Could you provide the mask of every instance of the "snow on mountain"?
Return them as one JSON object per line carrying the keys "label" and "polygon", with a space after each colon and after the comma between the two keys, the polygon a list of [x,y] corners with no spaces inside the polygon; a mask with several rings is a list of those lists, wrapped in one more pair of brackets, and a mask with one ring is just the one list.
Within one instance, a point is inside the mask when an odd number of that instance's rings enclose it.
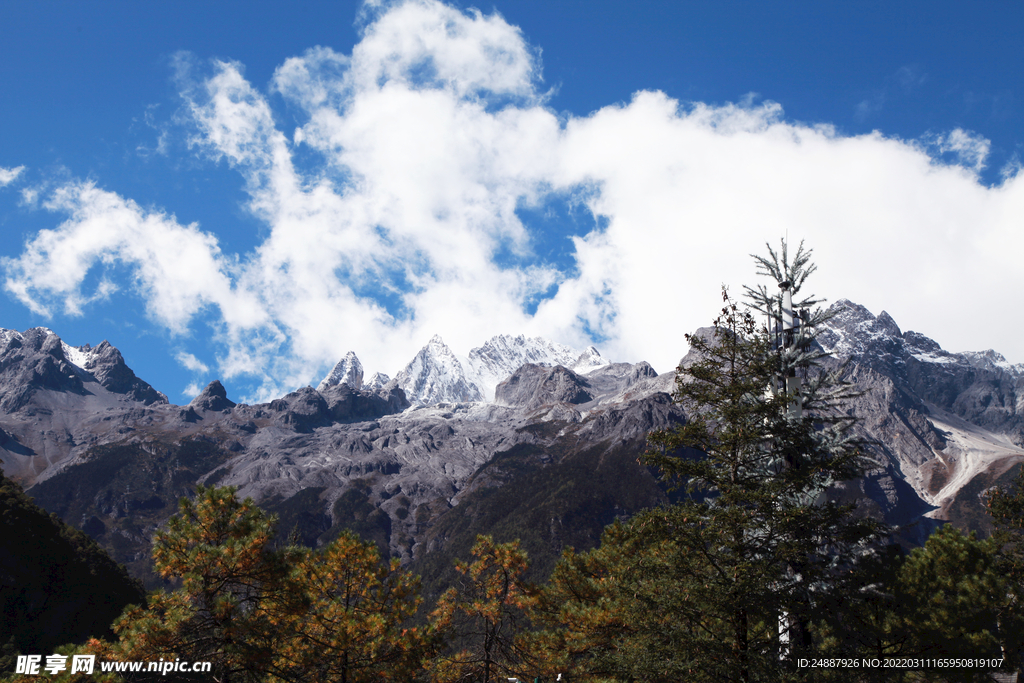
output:
{"label": "snow on mountain", "polygon": [[375,391],[390,383],[402,389],[412,405],[431,405],[442,402],[494,401],[496,386],[527,363],[550,367],[560,365],[579,374],[585,374],[610,364],[593,345],[583,351],[538,337],[502,334],[493,337],[482,345],[471,349],[467,357],[458,357],[437,334],[419,351],[414,359],[392,379],[382,373],[376,373],[363,385],[363,368],[353,352],[349,352],[317,387],[321,391],[336,384],[347,384],[353,388]]}
{"label": "snow on mountain", "polygon": [[586,374],[596,369],[610,364],[611,362],[600,355],[597,349],[593,346],[590,346],[576,358],[571,365],[567,366],[578,374]]}
{"label": "snow on mountain", "polygon": [[[48,328],[41,327],[36,329],[48,339],[52,338],[54,344],[59,343],[64,357],[67,361],[82,371],[88,372],[88,366],[96,361],[101,354],[96,349],[87,344],[78,347],[72,346],[61,340],[57,334]],[[25,337],[20,331],[0,328],[0,349],[6,348],[11,341],[15,340],[19,343],[25,342]]]}
{"label": "snow on mountain", "polygon": [[[892,345],[894,341],[903,337],[901,330],[887,312],[883,311],[876,317],[865,307],[845,299],[840,299],[829,308],[829,313],[833,315],[822,327],[817,338],[823,349],[838,357],[860,356],[877,351],[879,345]],[[932,343],[937,350],[939,345]]]}
{"label": "snow on mountain", "polygon": [[855,357],[887,360],[898,364],[910,358],[925,363],[960,366],[995,372],[1005,372],[1016,377],[1024,376],[1024,364],[1011,364],[1000,354],[993,350],[953,353],[942,349],[938,343],[924,335],[913,331],[902,332],[897,324],[887,312],[883,311],[876,317],[866,307],[841,298],[828,309],[834,316],[825,323],[817,339],[824,349],[838,357]]}
{"label": "snow on mountain", "polygon": [[74,347],[69,345],[62,341],[61,343],[64,354],[68,361],[82,370],[86,370],[88,364],[95,356],[93,350],[88,344],[80,347]]}
{"label": "snow on mountain", "polygon": [[355,390],[361,389],[363,384],[363,368],[359,360],[354,352],[350,351],[335,366],[328,376],[323,379],[317,387],[318,391],[322,391],[332,386],[345,384]]}
{"label": "snow on mountain", "polygon": [[368,391],[376,391],[386,385],[391,380],[386,374],[379,372],[375,372],[371,377],[368,382],[364,384],[363,388]]}
{"label": "snow on mountain", "polygon": [[546,366],[560,365],[575,370],[574,365],[581,356],[579,351],[569,346],[537,337],[528,338],[523,335],[514,335],[501,334],[493,337],[484,344],[471,350],[468,357],[469,370],[468,375],[480,389],[486,401],[494,401],[496,386],[525,364],[530,363]]}
{"label": "snow on mountain", "polygon": [[17,339],[19,340],[23,337],[19,331],[4,328],[0,328],[0,347],[6,347],[12,339]]}
{"label": "snow on mountain", "polygon": [[483,395],[479,387],[468,378],[464,364],[443,341],[439,335],[435,335],[417,354],[409,364],[391,381],[404,391],[409,402],[414,405],[431,405],[443,402],[453,403],[483,400]]}
{"label": "snow on mountain", "polygon": [[977,352],[971,351],[957,353],[957,355],[976,368],[987,370],[1002,370],[1018,377],[1024,376],[1024,363],[1012,364],[1007,361],[1003,355],[991,349]]}
{"label": "snow on mountain", "polygon": [[951,353],[923,334],[911,331],[903,332],[885,311],[874,317],[866,308],[844,299],[836,302],[829,311],[832,315],[816,338],[823,348],[841,360],[853,360],[852,376],[863,396],[852,400],[853,413],[864,419],[864,427],[923,500],[940,507],[929,515],[945,519],[961,494],[961,489],[978,476],[1001,473],[993,467],[1000,462],[1003,469],[1022,455],[1020,448],[1024,446],[1024,366],[1011,364],[995,351]]}

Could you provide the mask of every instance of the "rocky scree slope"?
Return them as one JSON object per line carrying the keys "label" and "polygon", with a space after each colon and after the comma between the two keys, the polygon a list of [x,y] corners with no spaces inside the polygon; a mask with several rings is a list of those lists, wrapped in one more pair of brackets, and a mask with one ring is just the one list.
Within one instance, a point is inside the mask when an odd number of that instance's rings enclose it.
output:
{"label": "rocky scree slope", "polygon": [[[861,492],[885,511],[908,497],[899,488],[909,485],[934,519],[951,521],[968,529],[988,530],[979,495],[1012,477],[1024,457],[1024,365],[1011,365],[996,351],[949,353],[923,334],[903,331],[884,310],[877,317],[864,307],[844,299],[829,307],[833,316],[817,338],[822,347],[833,355],[832,368],[846,361],[845,378],[865,394],[849,403],[846,409],[861,418],[859,433],[876,442],[874,450],[879,465],[861,482]],[[903,511],[914,514],[920,507],[908,506]]]}

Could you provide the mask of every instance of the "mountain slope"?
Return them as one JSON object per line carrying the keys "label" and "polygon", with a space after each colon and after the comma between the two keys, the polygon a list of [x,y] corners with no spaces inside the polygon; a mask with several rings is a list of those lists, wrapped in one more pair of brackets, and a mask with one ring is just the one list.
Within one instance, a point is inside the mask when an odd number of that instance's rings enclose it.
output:
{"label": "mountain slope", "polygon": [[[215,381],[187,406],[170,405],[132,374],[100,371],[100,355],[114,369],[120,356],[113,347],[69,349],[48,329],[0,335],[0,453],[5,469],[26,482],[41,505],[90,533],[139,576],[146,576],[150,535],[174,510],[174,501],[197,482],[234,485],[281,518],[281,539],[293,532],[307,544],[322,544],[347,527],[377,542],[384,551],[418,567],[441,566],[478,532],[518,530],[548,562],[563,544],[591,545],[604,521],[665,500],[665,494],[637,461],[648,431],[680,422],[686,415],[669,400],[675,373],[658,374],[646,363],[608,363],[595,349],[577,350],[535,338],[497,336],[460,359],[437,336],[391,381],[378,375],[363,386],[359,360],[349,353],[319,390],[305,387],[262,405],[235,404]],[[874,441],[875,468],[834,493],[896,526],[926,520],[904,535],[919,540],[935,525],[926,515],[985,530],[978,494],[1004,478],[1021,459],[1021,367],[1008,365],[996,353],[949,354],[921,334],[901,331],[892,318],[840,300],[820,342],[838,357],[828,362],[865,393],[846,407],[861,419],[860,432]]]}
{"label": "mountain slope", "polygon": [[13,672],[17,654],[51,654],[57,646],[72,642],[82,643],[89,637],[111,637],[110,625],[127,605],[144,603],[145,594],[140,583],[130,578],[124,567],[117,564],[86,534],[67,525],[41,508],[25,495],[19,486],[0,474],[0,625],[0,671]]}
{"label": "mountain slope", "polygon": [[[862,421],[858,428],[862,434],[876,441],[880,468],[905,481],[931,509],[927,516],[986,531],[988,523],[977,512],[981,505],[976,499],[965,506],[962,497],[973,481],[995,482],[1024,458],[1024,366],[1009,364],[996,352],[949,353],[923,334],[903,331],[885,311],[876,317],[864,307],[842,299],[829,308],[834,315],[818,338],[820,345],[841,361],[849,361],[845,377],[866,394],[851,402],[850,408]],[[965,517],[965,509],[975,511]]]}

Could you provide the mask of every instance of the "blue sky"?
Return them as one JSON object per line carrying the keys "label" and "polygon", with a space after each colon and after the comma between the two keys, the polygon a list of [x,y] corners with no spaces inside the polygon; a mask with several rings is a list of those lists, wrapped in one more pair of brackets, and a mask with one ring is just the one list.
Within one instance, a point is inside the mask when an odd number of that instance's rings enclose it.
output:
{"label": "blue sky", "polygon": [[461,354],[498,332],[537,334],[580,347],[593,341],[613,360],[646,360],[666,372],[685,351],[682,334],[713,319],[721,283],[738,290],[755,279],[749,254],[786,235],[814,247],[819,269],[813,292],[830,300],[850,298],[956,350],[997,349],[1013,362],[1024,362],[1017,308],[1024,282],[1024,183],[1018,170],[1024,154],[1024,9],[1013,3],[517,2],[455,5],[423,2],[9,3],[0,4],[0,278],[0,326],[18,330],[45,324],[73,345],[111,340],[138,374],[180,403],[213,378],[222,378],[234,398],[265,399],[317,380],[349,349],[357,352],[368,370],[393,374],[436,332]]}

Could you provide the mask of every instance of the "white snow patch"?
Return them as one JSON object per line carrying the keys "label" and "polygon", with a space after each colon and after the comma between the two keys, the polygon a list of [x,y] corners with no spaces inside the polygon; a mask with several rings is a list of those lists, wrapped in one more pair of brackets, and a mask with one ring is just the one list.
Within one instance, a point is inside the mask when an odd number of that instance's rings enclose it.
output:
{"label": "white snow patch", "polygon": [[911,355],[916,359],[922,362],[945,364],[956,364],[956,359],[949,356],[943,356],[930,353],[912,353]]}
{"label": "white snow patch", "polygon": [[15,339],[21,340],[23,337],[21,333],[17,331],[4,328],[0,328],[0,344],[6,346],[10,340]]}
{"label": "white snow patch", "polygon": [[67,360],[84,371],[88,362],[92,356],[91,350],[84,350],[79,347],[73,347],[61,341],[63,352]]}
{"label": "white snow patch", "polygon": [[578,357],[569,368],[578,374],[586,374],[594,370],[611,364],[611,361],[601,356],[599,352],[594,346],[590,346],[582,353]]}

